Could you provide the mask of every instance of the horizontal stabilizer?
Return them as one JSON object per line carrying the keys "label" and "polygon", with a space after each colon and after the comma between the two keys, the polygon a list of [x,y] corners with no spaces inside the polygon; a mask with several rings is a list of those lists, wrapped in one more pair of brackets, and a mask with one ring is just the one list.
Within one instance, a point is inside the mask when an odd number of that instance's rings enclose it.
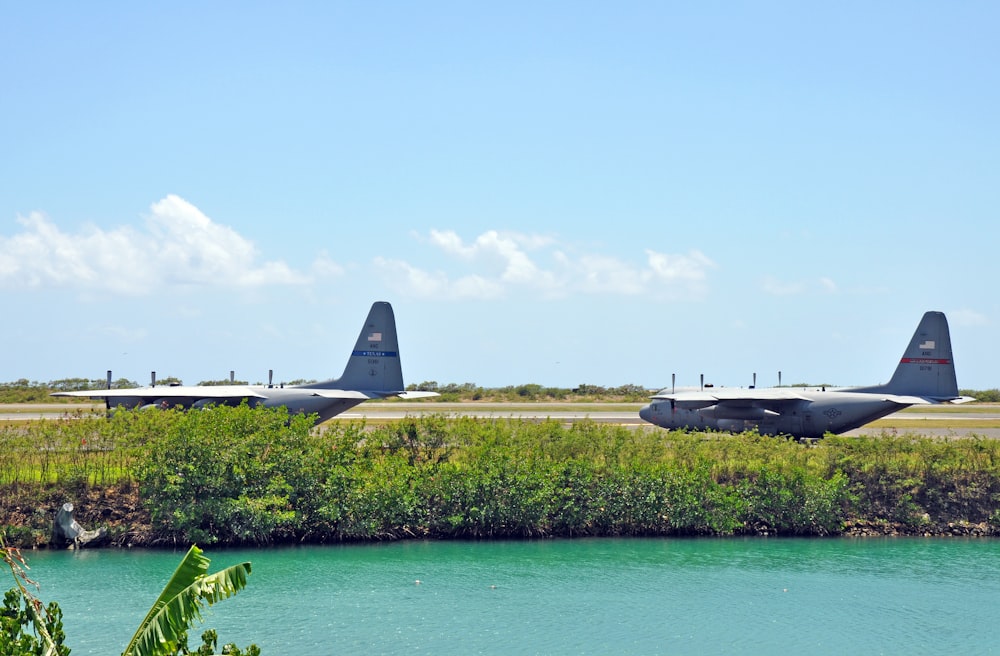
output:
{"label": "horizontal stabilizer", "polygon": [[404,391],[396,395],[400,398],[407,400],[414,399],[436,397],[441,395],[439,393],[427,391]]}
{"label": "horizontal stabilizer", "polygon": [[914,396],[894,395],[885,395],[880,398],[884,401],[895,403],[903,406],[920,405],[932,404],[934,401],[919,397]]}
{"label": "horizontal stabilizer", "polygon": [[403,399],[413,399],[440,396],[435,392],[411,391],[363,391],[345,390],[315,389],[311,391],[313,396],[318,396],[323,398],[338,399],[374,399],[392,397],[394,396]]}
{"label": "horizontal stabilizer", "polygon": [[372,393],[367,393],[359,391],[351,390],[318,389],[310,390],[312,396],[330,399],[356,399],[365,400],[375,398],[381,398],[382,394]]}

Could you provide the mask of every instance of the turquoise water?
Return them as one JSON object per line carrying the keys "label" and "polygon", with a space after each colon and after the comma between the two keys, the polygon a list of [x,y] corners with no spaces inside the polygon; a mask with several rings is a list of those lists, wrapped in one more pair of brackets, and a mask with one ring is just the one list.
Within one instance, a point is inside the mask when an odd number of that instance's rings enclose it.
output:
{"label": "turquoise water", "polygon": [[[266,656],[285,654],[829,654],[1000,653],[1000,541],[952,539],[600,539],[524,542],[421,542],[236,551],[208,550],[212,571],[249,559],[254,568],[246,590],[210,609],[206,624],[191,632],[193,645],[204,627],[216,627],[223,642],[258,643]],[[42,585],[40,598],[59,602],[72,655],[119,654],[178,563],[184,552],[100,551],[28,553],[31,576]]]}

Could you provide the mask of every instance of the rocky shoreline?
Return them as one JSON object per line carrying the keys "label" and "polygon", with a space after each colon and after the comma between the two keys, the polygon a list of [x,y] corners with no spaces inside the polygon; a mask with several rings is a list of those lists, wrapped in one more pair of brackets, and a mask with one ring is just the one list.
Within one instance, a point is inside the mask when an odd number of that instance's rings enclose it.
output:
{"label": "rocky shoreline", "polygon": [[[75,518],[85,527],[92,529],[106,528],[108,539],[102,543],[88,548],[174,548],[179,545],[156,540],[148,512],[142,506],[137,489],[132,486],[113,490],[90,490],[73,502],[78,511]],[[899,522],[879,520],[852,519],[845,522],[842,531],[825,537],[867,538],[894,537],[959,538],[989,538],[1000,537],[1000,528],[989,523],[961,521],[936,524],[929,522],[916,527]],[[62,501],[48,508],[42,507],[27,508],[21,505],[0,507],[0,520],[8,546],[34,549],[63,548],[64,544],[51,544],[52,522]],[[761,527],[738,532],[744,537],[782,537],[780,532]],[[429,535],[419,539],[435,539]],[[800,536],[806,539],[814,536]]]}
{"label": "rocky shoreline", "polygon": [[907,537],[967,537],[972,538],[1000,536],[1000,527],[994,526],[986,522],[976,523],[965,521],[936,524],[929,523],[918,527],[909,526],[898,522],[856,520],[847,520],[842,535],[848,537],[890,537],[894,536]]}

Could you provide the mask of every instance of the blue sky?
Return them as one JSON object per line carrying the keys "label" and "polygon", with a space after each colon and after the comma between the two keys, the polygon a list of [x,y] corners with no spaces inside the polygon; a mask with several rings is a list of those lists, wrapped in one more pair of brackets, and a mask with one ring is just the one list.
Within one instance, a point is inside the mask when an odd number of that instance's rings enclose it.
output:
{"label": "blue sky", "polygon": [[585,2],[520,3],[129,3],[59,4],[5,3],[0,10],[0,292],[2,303],[0,381],[114,376],[146,381],[151,370],[192,383],[236,374],[251,381],[339,376],[371,301],[388,299],[396,310],[406,382],[615,386],[695,384],[700,374],[719,385],[774,384],[781,370],[784,383],[872,384],[886,381],[924,310],[943,310],[950,320],[961,388],[986,389],[1000,386],[1000,359],[992,342],[1000,324],[1000,120],[1000,8],[995,3]]}

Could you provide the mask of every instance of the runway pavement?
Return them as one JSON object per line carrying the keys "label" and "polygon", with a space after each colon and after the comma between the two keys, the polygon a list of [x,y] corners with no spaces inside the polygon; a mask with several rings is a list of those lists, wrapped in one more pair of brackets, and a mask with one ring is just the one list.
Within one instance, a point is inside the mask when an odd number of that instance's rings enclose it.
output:
{"label": "runway pavement", "polygon": [[555,419],[569,423],[589,418],[595,422],[640,425],[646,424],[637,415],[642,404],[595,404],[493,403],[484,404],[470,403],[449,403],[435,402],[414,403],[400,402],[379,404],[364,404],[338,416],[338,419],[352,419],[387,420],[425,414],[442,414],[453,417],[471,417],[504,419],[511,418],[531,420]]}

